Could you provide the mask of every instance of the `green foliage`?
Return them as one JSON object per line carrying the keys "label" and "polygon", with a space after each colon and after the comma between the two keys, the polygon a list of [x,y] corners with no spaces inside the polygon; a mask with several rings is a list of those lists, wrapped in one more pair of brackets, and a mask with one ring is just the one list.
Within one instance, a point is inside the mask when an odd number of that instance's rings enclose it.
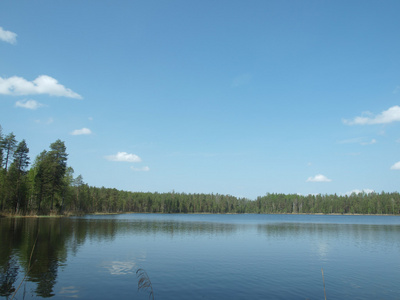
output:
{"label": "green foliage", "polygon": [[10,161],[16,147],[16,144],[17,142],[13,133],[11,133],[4,138],[3,138],[1,146],[3,150],[4,154],[4,167],[7,171],[8,168],[9,162]]}
{"label": "green foliage", "polygon": [[3,155],[4,149],[3,144],[4,146],[4,140],[2,131],[2,127],[0,125],[0,171],[3,167],[3,159],[4,159]]}
{"label": "green foliage", "polygon": [[[0,212],[7,212],[23,214],[28,213],[48,214],[53,213],[115,213],[128,212],[151,213],[224,213],[303,214],[317,213],[330,214],[400,214],[400,197],[398,193],[363,193],[347,195],[324,195],[268,194],[259,197],[254,201],[229,195],[211,194],[191,194],[171,192],[167,193],[133,192],[121,191],[114,188],[92,187],[85,183],[81,174],[74,178],[74,170],[67,166],[67,158],[66,147],[64,141],[58,140],[51,144],[49,150],[42,151],[37,157],[29,170],[29,150],[24,139],[17,145],[14,133],[4,137],[0,128]],[[9,164],[12,156],[14,160]]]}
{"label": "green foliage", "polygon": [[21,208],[24,212],[25,211],[27,203],[28,194],[27,193],[28,188],[27,184],[26,171],[29,164],[29,158],[28,156],[29,150],[24,139],[18,145],[13,155],[14,159],[12,163],[9,168],[7,175],[8,187],[9,194],[8,195],[8,205],[14,212],[18,213]]}
{"label": "green foliage", "polygon": [[56,193],[60,193],[62,191],[64,182],[63,179],[67,169],[67,156],[65,144],[60,140],[58,140],[50,145],[50,150],[47,154],[46,163],[47,161],[46,167],[49,169],[47,170],[50,177],[48,178],[51,186],[51,190],[50,194],[51,200],[51,204],[50,208],[52,211]]}

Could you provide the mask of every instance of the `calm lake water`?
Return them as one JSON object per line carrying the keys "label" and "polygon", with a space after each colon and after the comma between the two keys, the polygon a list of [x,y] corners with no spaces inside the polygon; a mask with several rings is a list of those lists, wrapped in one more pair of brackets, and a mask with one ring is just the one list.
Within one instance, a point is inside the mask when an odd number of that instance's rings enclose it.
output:
{"label": "calm lake water", "polygon": [[[146,271],[152,283],[155,299],[325,299],[321,267],[324,272],[327,299],[400,299],[400,216],[328,216],[306,215],[195,215],[155,214],[125,214],[108,216],[92,216],[72,218],[0,219],[0,297],[10,298],[26,274],[26,270],[30,270],[18,291],[15,299],[50,297],[56,298],[107,299],[149,299],[149,293],[138,289],[137,269],[142,267]],[[31,251],[36,239],[36,243],[29,268]]]}

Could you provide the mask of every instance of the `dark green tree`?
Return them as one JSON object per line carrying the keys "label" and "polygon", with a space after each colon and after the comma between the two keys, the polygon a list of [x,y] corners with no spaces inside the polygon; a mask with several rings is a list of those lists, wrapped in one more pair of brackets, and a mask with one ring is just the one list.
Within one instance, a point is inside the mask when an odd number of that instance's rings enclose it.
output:
{"label": "dark green tree", "polygon": [[63,179],[67,169],[67,158],[68,154],[66,152],[66,147],[63,141],[58,140],[50,145],[50,150],[47,154],[47,159],[48,163],[47,166],[49,169],[51,192],[50,190],[51,203],[50,208],[52,211],[56,193],[62,193],[63,189]]}
{"label": "dark green tree", "polygon": [[74,187],[75,191],[74,202],[74,208],[76,209],[80,209],[81,207],[80,199],[82,188],[83,184],[84,186],[83,177],[80,175],[74,179],[72,183]]}
{"label": "dark green tree", "polygon": [[36,204],[38,212],[41,212],[42,208],[43,201],[45,200],[48,193],[49,187],[49,175],[48,158],[47,160],[48,155],[46,150],[44,150],[36,157],[33,168],[34,186],[34,192],[36,200]]}
{"label": "dark green tree", "polygon": [[73,187],[73,181],[74,181],[73,177],[74,169],[71,167],[67,167],[65,174],[63,178],[62,189],[62,200],[60,210],[61,213],[66,207],[66,206],[70,205],[73,200],[73,192],[74,194]]}
{"label": "dark green tree", "polygon": [[5,177],[6,173],[4,167],[3,169],[4,151],[4,140],[2,131],[2,127],[0,125],[0,210],[1,212],[4,208],[5,194]]}
{"label": "dark green tree", "polygon": [[8,194],[9,199],[11,208],[17,213],[21,209],[25,210],[27,201],[27,179],[26,175],[29,164],[29,155],[28,157],[29,149],[24,139],[18,145],[13,155],[14,159],[12,163],[9,168],[7,176],[9,193]]}
{"label": "dark green tree", "polygon": [[2,169],[3,165],[3,159],[4,159],[3,154],[4,150],[3,152],[3,146],[4,140],[2,130],[1,124],[0,126],[0,170]]}

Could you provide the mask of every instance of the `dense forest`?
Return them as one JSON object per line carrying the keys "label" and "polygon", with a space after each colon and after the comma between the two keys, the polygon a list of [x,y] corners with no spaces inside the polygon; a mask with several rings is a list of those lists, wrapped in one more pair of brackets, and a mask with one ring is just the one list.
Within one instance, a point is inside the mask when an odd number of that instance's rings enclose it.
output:
{"label": "dense forest", "polygon": [[214,194],[159,193],[121,191],[114,188],[96,187],[90,186],[84,182],[81,175],[74,177],[74,169],[66,164],[68,156],[64,141],[58,140],[51,144],[48,149],[41,152],[31,164],[29,156],[29,149],[25,140],[17,142],[16,137],[13,133],[3,134],[0,126],[0,213],[10,215],[41,215],[56,214],[67,215],[72,214],[133,212],[150,213],[278,213],[371,214],[400,214],[400,198],[399,193],[363,193],[347,195],[312,195],[304,196],[296,194],[268,194],[253,200],[226,195]]}

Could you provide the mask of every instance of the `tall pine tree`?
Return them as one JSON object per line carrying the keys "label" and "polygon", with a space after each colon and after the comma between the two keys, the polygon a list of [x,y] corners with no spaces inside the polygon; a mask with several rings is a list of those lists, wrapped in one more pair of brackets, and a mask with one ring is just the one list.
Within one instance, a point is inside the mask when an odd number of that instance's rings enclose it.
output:
{"label": "tall pine tree", "polygon": [[8,170],[9,162],[11,159],[15,150],[17,142],[13,133],[11,133],[4,138],[3,139],[2,145],[3,151],[4,161],[3,163],[5,167],[3,167],[7,170]]}
{"label": "tall pine tree", "polygon": [[8,195],[9,205],[17,214],[21,208],[22,209],[25,210],[27,202],[27,180],[26,176],[29,163],[29,156],[28,158],[29,149],[24,139],[18,145],[16,149],[13,154],[14,159],[8,170],[7,178],[9,183],[8,187],[9,191]]}

